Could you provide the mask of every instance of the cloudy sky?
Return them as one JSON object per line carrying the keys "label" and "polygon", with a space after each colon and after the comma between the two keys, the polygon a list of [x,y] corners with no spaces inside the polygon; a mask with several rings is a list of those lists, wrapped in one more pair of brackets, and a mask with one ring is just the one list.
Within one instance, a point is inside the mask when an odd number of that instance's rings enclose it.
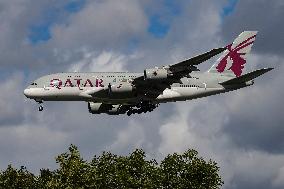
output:
{"label": "cloudy sky", "polygon": [[[9,163],[17,167],[23,165],[35,173],[41,168],[56,168],[54,157],[65,151],[71,143],[77,145],[85,159],[89,159],[95,154],[99,154],[105,150],[124,155],[136,148],[144,148],[149,158],[161,159],[169,153],[182,152],[190,147],[198,150],[201,156],[218,162],[226,188],[234,189],[241,188],[266,188],[277,189],[284,188],[284,92],[283,88],[284,76],[283,48],[284,36],[284,0],[180,0],[176,1],[166,0],[53,0],[48,1],[28,0],[0,0],[0,89],[0,169],[5,169]],[[228,44],[243,30],[258,30],[259,34],[249,61],[249,68],[275,67],[275,69],[257,80],[254,86],[229,93],[192,101],[164,104],[150,114],[127,116],[92,115],[88,113],[86,102],[48,102],[44,104],[45,108],[44,112],[37,112],[38,104],[25,98],[22,91],[31,81],[45,74],[68,71],[143,71],[144,68],[174,63],[202,52]],[[209,61],[200,66],[204,72],[213,62]]]}

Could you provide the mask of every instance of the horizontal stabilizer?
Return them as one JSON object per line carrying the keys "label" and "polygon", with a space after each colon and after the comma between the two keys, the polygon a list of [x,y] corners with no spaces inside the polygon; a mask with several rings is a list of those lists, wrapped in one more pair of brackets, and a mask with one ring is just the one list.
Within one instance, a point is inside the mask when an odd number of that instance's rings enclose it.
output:
{"label": "horizontal stabilizer", "polygon": [[224,82],[220,83],[222,85],[228,85],[239,84],[247,82],[252,80],[267,72],[272,70],[274,68],[265,68],[257,70],[254,71],[241,76]]}

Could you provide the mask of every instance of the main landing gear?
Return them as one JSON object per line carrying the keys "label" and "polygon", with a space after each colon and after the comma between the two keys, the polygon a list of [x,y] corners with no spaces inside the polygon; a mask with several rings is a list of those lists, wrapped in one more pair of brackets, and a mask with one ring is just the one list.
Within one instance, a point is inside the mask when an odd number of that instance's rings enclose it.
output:
{"label": "main landing gear", "polygon": [[156,108],[158,107],[158,104],[153,104],[149,102],[142,102],[138,104],[137,104],[135,109],[132,107],[128,110],[127,115],[129,116],[133,114],[137,114],[135,113],[139,114],[144,113],[151,112]]}

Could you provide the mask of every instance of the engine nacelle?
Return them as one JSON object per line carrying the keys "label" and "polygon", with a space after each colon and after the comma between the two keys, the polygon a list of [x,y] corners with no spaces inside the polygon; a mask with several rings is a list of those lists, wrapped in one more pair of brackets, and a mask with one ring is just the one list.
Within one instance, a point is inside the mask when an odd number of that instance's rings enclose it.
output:
{"label": "engine nacelle", "polygon": [[123,105],[115,105],[100,103],[88,102],[88,108],[90,113],[94,114],[98,114],[105,113],[110,115],[114,115],[125,114],[127,112],[128,108],[127,106]]}
{"label": "engine nacelle", "polygon": [[151,68],[153,69],[148,69],[144,70],[144,79],[151,80],[158,80],[167,79],[169,75],[168,70],[167,70],[163,68]]}
{"label": "engine nacelle", "polygon": [[126,83],[120,83],[113,85],[112,84],[109,88],[112,94],[113,93],[130,93],[134,92],[135,88],[133,87],[131,83],[124,82]]}
{"label": "engine nacelle", "polygon": [[135,96],[136,96],[136,89],[131,83],[125,82],[121,82],[123,83],[118,83],[114,85],[110,85],[108,86],[109,92],[109,97],[112,98],[118,99],[121,98],[131,98]]}

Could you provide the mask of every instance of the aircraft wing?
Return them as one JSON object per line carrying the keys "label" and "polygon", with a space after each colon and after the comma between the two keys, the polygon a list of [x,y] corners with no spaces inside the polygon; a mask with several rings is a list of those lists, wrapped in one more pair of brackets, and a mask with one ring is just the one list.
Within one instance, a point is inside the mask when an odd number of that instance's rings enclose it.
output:
{"label": "aircraft wing", "polygon": [[212,50],[194,57],[183,61],[175,64],[171,65],[168,66],[169,70],[173,75],[176,78],[181,78],[187,75],[193,71],[199,71],[199,70],[196,66],[201,63],[204,62],[226,50],[225,46],[224,48],[222,48],[212,49]]}
{"label": "aircraft wing", "polygon": [[149,96],[154,97],[162,93],[164,89],[170,87],[171,84],[176,82],[179,83],[181,78],[184,77],[189,76],[189,74],[193,71],[199,71],[197,67],[196,66],[201,63],[205,61],[226,50],[226,46],[222,48],[217,48],[197,56],[172,65],[164,66],[161,68],[146,69],[144,72],[144,76],[139,77],[134,79],[133,83],[136,87],[136,88],[144,93],[144,94],[149,93],[154,94]]}
{"label": "aircraft wing", "polygon": [[170,65],[170,68],[185,67],[190,66],[194,66],[199,64],[207,60],[208,60],[216,55],[221,53],[222,52],[226,50],[226,47],[221,48],[213,49],[212,50],[200,55],[194,57],[183,61],[173,65]]}

